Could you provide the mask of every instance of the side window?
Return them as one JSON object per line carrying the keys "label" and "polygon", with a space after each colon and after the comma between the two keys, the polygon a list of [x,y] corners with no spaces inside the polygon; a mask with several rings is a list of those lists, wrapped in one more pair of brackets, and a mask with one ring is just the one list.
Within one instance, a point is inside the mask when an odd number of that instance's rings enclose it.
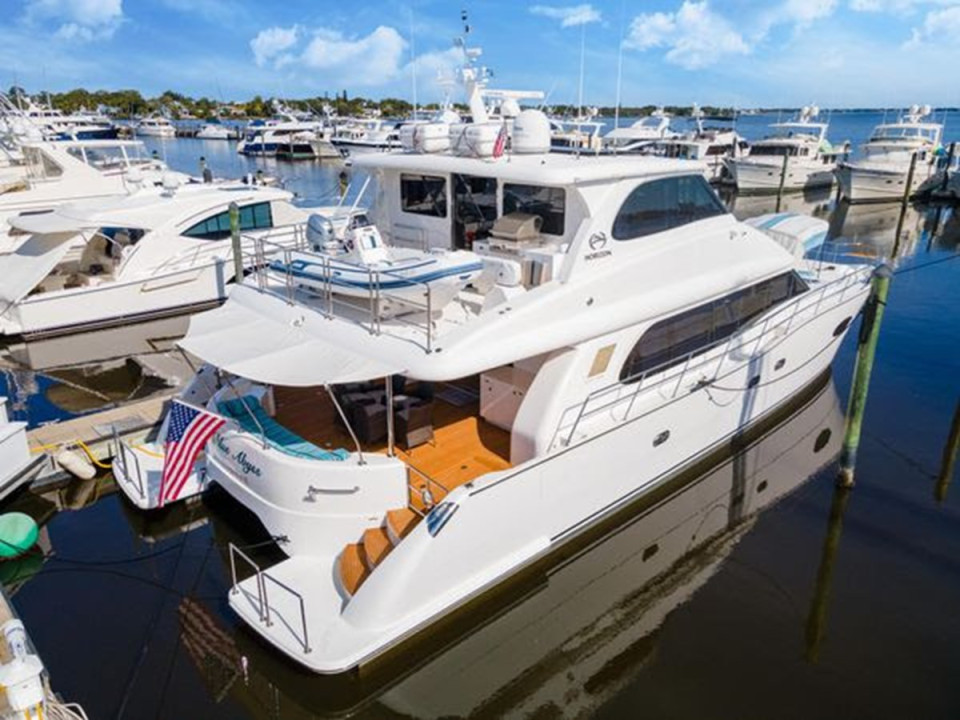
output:
{"label": "side window", "polygon": [[401,207],[404,212],[435,217],[447,217],[446,178],[438,176],[430,176],[406,174],[402,174],[400,179]]}
{"label": "side window", "polygon": [[726,209],[701,175],[690,175],[665,178],[644,183],[633,190],[624,202],[613,223],[612,234],[615,240],[630,240],[650,235],[706,218],[726,214]]}
{"label": "side window", "polygon": [[541,216],[542,221],[541,233],[560,236],[564,234],[565,226],[565,190],[560,188],[509,183],[503,183],[503,214],[518,212]]}
{"label": "side window", "polygon": [[[195,224],[184,231],[182,235],[206,239],[223,239],[230,235],[229,211],[224,211]],[[258,229],[265,229],[273,227],[270,203],[266,202],[240,207],[240,228],[241,232]]]}
{"label": "side window", "polygon": [[643,334],[629,354],[620,372],[620,382],[625,383],[637,382],[642,374],[652,369],[664,370],[686,361],[687,355],[703,353],[716,343],[724,340],[773,307],[807,290],[805,283],[795,274],[787,273],[738,291],[656,323]]}

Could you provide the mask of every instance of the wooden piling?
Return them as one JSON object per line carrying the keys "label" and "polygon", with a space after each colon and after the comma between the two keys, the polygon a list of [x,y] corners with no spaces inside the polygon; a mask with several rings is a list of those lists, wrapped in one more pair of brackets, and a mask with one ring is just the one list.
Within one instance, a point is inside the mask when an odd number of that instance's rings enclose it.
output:
{"label": "wooden piling", "polygon": [[823,547],[810,609],[807,619],[805,636],[806,640],[805,657],[808,662],[814,663],[818,661],[827,620],[830,592],[837,553],[842,532],[843,518],[850,491],[848,487],[836,487],[832,501],[827,531]]}
{"label": "wooden piling", "polygon": [[244,275],[244,266],[242,254],[242,248],[240,232],[239,208],[236,202],[231,202],[229,206],[229,217],[234,267],[234,282],[241,283]]}
{"label": "wooden piling", "polygon": [[892,269],[885,264],[878,267],[874,272],[871,294],[864,308],[864,314],[861,327],[853,381],[847,407],[844,439],[840,462],[839,482],[842,487],[853,487],[857,451],[860,439],[862,424],[880,329],[892,277]]}
{"label": "wooden piling", "polygon": [[938,503],[942,503],[946,498],[948,488],[952,480],[960,447],[960,399],[958,399],[954,414],[950,433],[944,447],[940,471],[935,488],[934,496]]}
{"label": "wooden piling", "polygon": [[950,142],[948,153],[946,160],[946,162],[943,167],[943,178],[939,189],[940,193],[944,193],[947,189],[949,182],[949,173],[955,156],[956,142]]}
{"label": "wooden piling", "polygon": [[776,212],[780,213],[782,197],[784,190],[788,167],[789,156],[785,153],[783,160],[779,184],[777,197]]}
{"label": "wooden piling", "polygon": [[895,236],[895,242],[892,254],[892,258],[898,257],[904,222],[911,195],[911,189],[913,182],[918,157],[916,151],[911,155],[911,160],[901,201],[901,206]]}

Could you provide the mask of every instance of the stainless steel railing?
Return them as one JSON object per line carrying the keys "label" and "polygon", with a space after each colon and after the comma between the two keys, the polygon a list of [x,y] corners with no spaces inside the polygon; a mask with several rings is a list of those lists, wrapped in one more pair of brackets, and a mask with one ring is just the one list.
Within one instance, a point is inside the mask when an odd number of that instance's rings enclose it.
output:
{"label": "stainless steel railing", "polygon": [[[116,425],[113,428],[113,437],[115,449],[114,456],[115,462],[119,463],[120,468],[124,476],[127,480],[134,479],[136,488],[140,497],[146,500],[147,496],[146,490],[143,479],[138,456],[120,437]],[[129,454],[133,455],[135,475],[133,477],[130,472],[130,467],[127,456]]]}
{"label": "stainless steel railing", "polygon": [[[430,284],[404,276],[396,270],[385,268],[374,268],[302,249],[302,243],[294,247],[276,242],[276,238],[259,237],[252,238],[254,258],[252,264],[258,290],[279,295],[290,305],[299,300],[316,300],[315,308],[327,318],[342,316],[356,311],[365,305],[366,319],[359,321],[375,336],[385,332],[384,320],[389,319],[392,324],[416,328],[423,334],[423,347],[427,353],[432,353],[435,342],[433,311],[436,304]],[[338,293],[336,280],[344,269],[366,279],[366,294],[349,296]],[[293,252],[310,261],[317,269],[312,275],[309,283],[298,277],[293,266]],[[407,294],[402,295],[384,289],[385,282],[402,282],[406,287],[420,287],[420,298]],[[405,306],[413,311],[407,314],[388,314],[387,309],[392,303]]]}
{"label": "stainless steel railing", "polygon": [[[299,610],[301,635],[298,635],[290,625],[284,623],[291,632],[306,654],[312,651],[309,643],[305,604],[302,594],[290,587],[259,567],[250,557],[234,544],[230,542],[229,549],[231,576],[231,593],[235,595],[241,592],[237,578],[236,563],[236,557],[239,556],[254,572],[256,588],[258,619],[268,627],[273,626],[273,620],[267,587],[269,582],[291,595],[297,601]],[[279,614],[275,609],[274,614]]]}
{"label": "stainless steel railing", "polygon": [[[410,509],[422,517],[436,504],[437,497],[432,494],[436,491],[442,492],[441,498],[449,494],[450,490],[426,473],[410,463],[405,461],[408,470],[407,483]],[[417,476],[422,479],[423,485],[419,487],[413,482],[413,476]],[[418,498],[427,512],[421,511],[414,502]]]}

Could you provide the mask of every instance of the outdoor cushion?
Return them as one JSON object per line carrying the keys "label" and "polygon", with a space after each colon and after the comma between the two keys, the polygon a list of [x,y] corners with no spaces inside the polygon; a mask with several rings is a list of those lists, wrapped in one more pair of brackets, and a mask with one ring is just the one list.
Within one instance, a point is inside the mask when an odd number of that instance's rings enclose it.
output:
{"label": "outdoor cushion", "polygon": [[349,458],[350,453],[343,448],[331,451],[325,450],[305,440],[269,416],[255,396],[248,395],[243,398],[236,398],[218,403],[218,408],[221,414],[236,421],[244,431],[261,437],[261,427],[268,443],[277,450],[293,456],[326,461],[342,461]]}

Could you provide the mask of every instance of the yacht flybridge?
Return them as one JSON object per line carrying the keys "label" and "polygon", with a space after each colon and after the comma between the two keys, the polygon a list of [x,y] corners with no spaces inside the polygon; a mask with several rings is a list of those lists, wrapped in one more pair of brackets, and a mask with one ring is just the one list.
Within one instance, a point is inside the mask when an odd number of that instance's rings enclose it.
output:
{"label": "yacht flybridge", "polygon": [[803,190],[832,185],[838,160],[843,159],[849,152],[848,143],[834,147],[827,139],[828,123],[813,122],[819,114],[819,108],[815,106],[805,106],[794,121],[772,124],[775,134],[752,144],[749,156],[726,159],[727,166],[739,191]]}
{"label": "yacht flybridge", "polygon": [[[223,421],[190,477],[188,494],[217,483],[258,517],[289,557],[265,570],[231,547],[234,575],[229,604],[265,640],[315,673],[341,673],[369,661],[563,545],[768,415],[827,368],[867,294],[872,268],[808,261],[760,229],[737,222],[710,189],[697,163],[653,157],[579,157],[550,154],[547,117],[528,109],[515,120],[512,149],[501,157],[479,145],[477,155],[397,153],[357,156],[355,166],[372,172],[378,192],[368,213],[354,206],[328,210],[303,229],[297,249],[257,266],[222,307],[194,317],[181,346],[205,363],[180,400]],[[163,461],[156,458],[168,431],[163,427],[155,446],[130,447],[119,441],[116,475],[120,486],[140,507],[156,507]],[[417,252],[424,273],[415,278],[394,268],[399,248]],[[454,275],[453,292],[430,274],[465,260],[482,268]],[[350,278],[362,280],[363,293],[341,285]],[[303,262],[313,263],[309,280],[302,275]],[[251,238],[257,254],[269,243]]]}
{"label": "yacht flybridge", "polygon": [[[240,228],[252,237],[263,237],[304,221],[307,213],[291,204],[292,193],[262,186],[192,184],[180,187],[173,176],[160,188],[146,188],[121,198],[64,205],[54,210],[18,215],[8,221],[22,241],[15,251],[4,256],[4,275],[0,280],[0,335],[42,336],[121,324],[216,304],[225,297],[234,272],[228,209],[231,203],[238,204]],[[264,261],[297,237],[295,233],[263,246],[264,257],[253,258],[252,238],[242,248],[245,267]]]}
{"label": "yacht flybridge", "polygon": [[[932,113],[930,106],[913,105],[897,123],[879,125],[875,128],[868,142],[861,147],[863,158],[856,161],[840,163],[835,170],[843,196],[852,202],[900,200],[906,192],[908,196],[935,172],[937,158],[936,153],[940,147],[943,125],[923,120]],[[917,159],[909,187],[906,187],[914,154]]]}

